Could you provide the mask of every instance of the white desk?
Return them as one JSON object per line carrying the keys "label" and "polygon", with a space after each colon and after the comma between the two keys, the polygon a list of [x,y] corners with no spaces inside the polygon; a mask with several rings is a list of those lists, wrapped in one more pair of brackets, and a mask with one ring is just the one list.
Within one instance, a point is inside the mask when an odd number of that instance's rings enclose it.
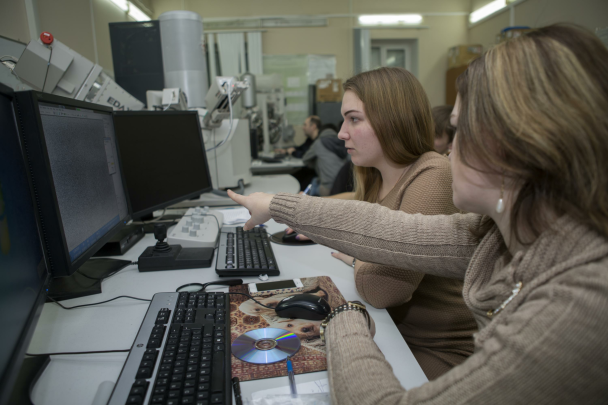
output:
{"label": "white desk", "polygon": [[[244,194],[247,195],[257,192],[265,192],[273,194],[281,192],[294,193],[298,193],[300,189],[299,183],[293,176],[286,174],[270,175],[253,176],[250,184],[246,186]],[[201,195],[198,199],[192,200],[188,200],[175,204],[169,208],[184,208],[202,206],[209,206],[211,207],[237,205],[230,198],[218,196],[211,193],[206,193]]]}
{"label": "white desk", "polygon": [[[149,303],[126,299],[120,299],[103,305],[69,310],[62,309],[55,304],[46,303],[27,352],[35,353],[129,349],[134,340]],[[32,399],[36,405],[91,405],[100,384],[105,381],[116,382],[128,353],[90,355],[53,356],[51,362],[33,390]],[[157,292],[175,291],[177,287],[190,282],[205,282],[220,279],[214,271],[215,261],[209,269],[182,270],[140,273],[135,266],[130,266],[102,283],[102,294],[62,302],[67,306],[98,302],[122,295],[150,298]],[[285,246],[272,244],[281,273],[280,279],[329,275],[347,300],[361,299],[356,292],[352,268],[330,256],[331,249],[321,246]],[[376,323],[377,331],[375,341],[386,356],[401,384],[408,389],[428,381],[387,312],[369,307],[369,311]],[[289,386],[287,377],[243,382],[241,387],[244,398],[250,397],[252,392],[280,386]],[[122,258],[135,261],[146,247],[155,243],[152,233],[147,235]],[[326,371],[295,376],[298,383],[327,378]],[[272,233],[282,230],[286,227],[270,220],[267,230]],[[212,287],[208,291],[227,291],[226,287]],[[257,277],[245,277],[244,282],[255,282]]]}

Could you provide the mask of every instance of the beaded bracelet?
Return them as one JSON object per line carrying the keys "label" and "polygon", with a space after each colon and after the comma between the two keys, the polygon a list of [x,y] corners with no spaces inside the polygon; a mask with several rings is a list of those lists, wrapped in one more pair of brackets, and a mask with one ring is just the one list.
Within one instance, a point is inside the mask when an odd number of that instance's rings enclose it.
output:
{"label": "beaded bracelet", "polygon": [[325,330],[331,320],[340,313],[351,310],[357,311],[362,313],[365,315],[368,325],[371,330],[371,319],[366,309],[365,305],[358,301],[349,301],[348,303],[340,305],[333,310],[323,321],[320,326],[320,334],[322,342],[325,343]]}

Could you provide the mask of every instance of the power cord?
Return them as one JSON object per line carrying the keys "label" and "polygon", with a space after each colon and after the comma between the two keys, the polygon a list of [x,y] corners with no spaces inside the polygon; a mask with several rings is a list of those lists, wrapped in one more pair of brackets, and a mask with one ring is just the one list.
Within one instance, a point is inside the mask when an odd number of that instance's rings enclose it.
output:
{"label": "power cord", "polygon": [[137,300],[142,301],[151,302],[151,300],[150,299],[146,299],[129,296],[120,296],[104,301],[95,303],[80,305],[69,307],[67,307],[61,304],[50,296],[47,296],[50,300],[54,302],[62,308],[68,310],[84,307],[92,306],[102,304],[113,301],[120,298],[125,298]]}
{"label": "power cord", "polygon": [[50,54],[49,59],[47,63],[47,67],[43,84],[41,91],[45,92],[44,91],[44,90],[47,78],[50,66],[50,64],[52,57],[53,47],[49,45],[48,47],[50,50]]}

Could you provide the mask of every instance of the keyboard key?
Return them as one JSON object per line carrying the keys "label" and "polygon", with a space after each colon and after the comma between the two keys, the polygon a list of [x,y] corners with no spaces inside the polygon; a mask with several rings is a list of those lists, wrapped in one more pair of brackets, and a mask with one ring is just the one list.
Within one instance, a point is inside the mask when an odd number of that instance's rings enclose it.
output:
{"label": "keyboard key", "polygon": [[152,369],[150,368],[145,367],[143,368],[139,368],[136,375],[136,378],[140,379],[143,378],[150,378],[152,374]]}
{"label": "keyboard key", "polygon": [[151,403],[154,404],[163,404],[165,400],[165,396],[163,395],[153,395]]}
{"label": "keyboard key", "polygon": [[[206,383],[202,384],[199,384],[198,387],[197,386],[199,392],[202,391],[208,391],[210,386],[210,384]],[[208,397],[206,396],[202,397],[199,398],[201,399],[205,399]]]}
{"label": "keyboard key", "polygon": [[221,393],[217,394],[213,394],[211,397],[211,399],[210,403],[213,404],[222,404],[223,402],[223,394]]}
{"label": "keyboard key", "polygon": [[194,404],[194,397],[190,396],[191,397],[183,397],[181,401],[181,404],[185,405]]}
{"label": "keyboard key", "polygon": [[128,398],[126,403],[130,405],[131,404],[142,404],[143,400],[143,399],[141,396],[137,395],[130,395]]}
{"label": "keyboard key", "polygon": [[[213,371],[211,384],[211,388],[212,392],[219,392],[223,391],[225,375],[224,368],[224,351],[216,351],[213,356]],[[212,404],[213,402],[213,396],[212,398]]]}
{"label": "keyboard key", "polygon": [[149,383],[149,382],[144,379],[139,379],[134,381],[133,387],[147,387]]}

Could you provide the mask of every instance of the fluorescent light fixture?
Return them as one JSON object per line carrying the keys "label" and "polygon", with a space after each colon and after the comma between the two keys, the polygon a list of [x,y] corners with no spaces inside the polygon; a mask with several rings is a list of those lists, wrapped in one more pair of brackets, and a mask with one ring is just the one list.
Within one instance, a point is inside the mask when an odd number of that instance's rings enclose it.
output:
{"label": "fluorescent light fixture", "polygon": [[152,19],[139,8],[131,2],[129,2],[129,8],[128,15],[138,21],[148,21]]}
{"label": "fluorescent light fixture", "polygon": [[111,0],[112,2],[113,3],[121,9],[121,10],[126,11],[128,10],[128,7],[127,0]]}
{"label": "fluorescent light fixture", "polygon": [[503,8],[506,7],[506,0],[496,0],[476,10],[471,13],[469,18],[471,23],[474,23]]}
{"label": "fluorescent light fixture", "polygon": [[411,25],[420,24],[422,21],[422,15],[418,14],[406,14],[402,15],[363,15],[359,16],[358,20],[361,25]]}

